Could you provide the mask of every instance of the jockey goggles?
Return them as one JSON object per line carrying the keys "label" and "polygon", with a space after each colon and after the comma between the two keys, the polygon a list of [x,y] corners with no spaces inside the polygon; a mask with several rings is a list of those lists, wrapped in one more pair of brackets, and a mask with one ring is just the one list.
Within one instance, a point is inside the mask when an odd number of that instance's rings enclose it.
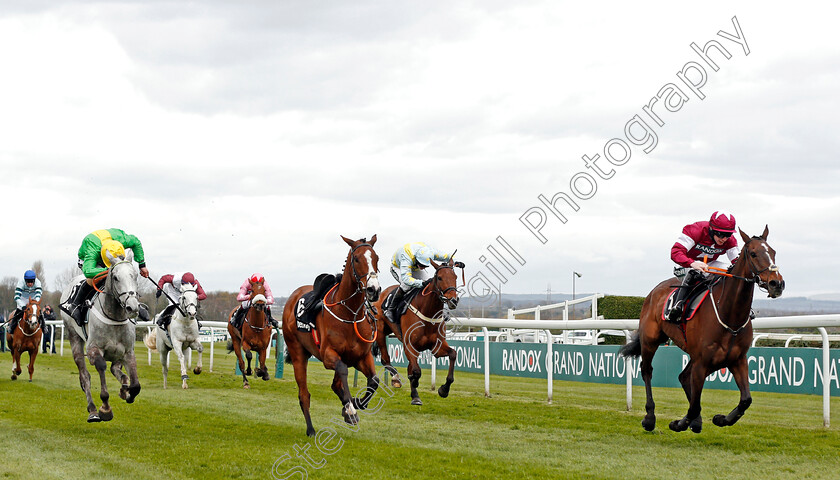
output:
{"label": "jockey goggles", "polygon": [[711,232],[712,236],[717,236],[721,238],[728,238],[732,236],[734,234],[731,232],[722,232],[717,230],[711,229],[710,230],[710,234]]}

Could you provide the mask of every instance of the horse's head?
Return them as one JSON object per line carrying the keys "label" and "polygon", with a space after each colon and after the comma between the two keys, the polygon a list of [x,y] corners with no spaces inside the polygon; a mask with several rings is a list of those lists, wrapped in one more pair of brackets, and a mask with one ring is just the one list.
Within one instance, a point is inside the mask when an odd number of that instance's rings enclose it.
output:
{"label": "horse's head", "polygon": [[30,298],[29,303],[26,308],[25,315],[25,321],[29,330],[31,331],[36,330],[39,324],[39,319],[41,316],[41,309],[40,300],[35,300],[32,298]]}
{"label": "horse's head", "polygon": [[377,301],[381,292],[381,287],[378,278],[378,256],[373,248],[378,236],[374,235],[369,242],[365,238],[355,241],[347,238],[343,236],[341,237],[351,248],[345,267],[345,274],[352,273],[358,288],[364,291],[368,301],[371,302]]}
{"label": "horse's head", "polygon": [[255,307],[260,310],[264,309],[267,303],[265,292],[264,282],[259,282],[249,281],[251,289],[251,293],[250,298],[251,302],[251,306]]}
{"label": "horse's head", "polygon": [[443,264],[438,264],[432,260],[431,265],[436,270],[432,281],[432,288],[439,297],[442,303],[444,303],[452,310],[456,309],[459,299],[457,289],[457,275],[454,269],[454,261],[451,257],[448,262]]}
{"label": "horse's head", "polygon": [[749,269],[744,271],[744,277],[755,279],[759,287],[767,291],[769,297],[774,298],[781,296],[785,286],[785,282],[775,263],[775,250],[766,243],[769,231],[766,225],[762,236],[751,237],[739,229],[740,234],[745,244],[741,252],[741,261],[745,261]]}
{"label": "horse's head", "polygon": [[180,304],[181,308],[189,317],[193,317],[197,314],[199,302],[198,299],[197,286],[189,283],[182,283],[180,289],[181,296],[180,299]]}
{"label": "horse's head", "polygon": [[130,250],[126,255],[117,257],[112,257],[108,251],[108,256],[112,263],[108,271],[104,292],[109,295],[113,296],[131,319],[136,318],[139,312],[139,298],[137,292],[137,273],[132,262],[133,260],[133,255]]}

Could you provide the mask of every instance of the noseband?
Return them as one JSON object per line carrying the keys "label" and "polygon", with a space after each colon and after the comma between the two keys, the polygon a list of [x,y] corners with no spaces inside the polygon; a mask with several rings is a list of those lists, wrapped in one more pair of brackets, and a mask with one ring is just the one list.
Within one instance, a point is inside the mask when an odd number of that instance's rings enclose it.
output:
{"label": "noseband", "polygon": [[[748,279],[744,278],[745,281],[756,283],[758,288],[767,294],[769,287],[768,283],[762,280],[759,275],[767,271],[774,272],[778,272],[779,268],[774,264],[772,263],[762,270],[757,270],[749,256],[746,260],[752,274],[752,278]],[[751,241],[754,239],[760,239],[760,237],[752,237]],[[750,242],[747,242],[744,247],[746,247]]]}
{"label": "noseband", "polygon": [[[358,274],[355,268],[355,262],[351,262],[351,270],[356,281],[357,285],[357,289],[355,293],[367,288],[367,285],[371,279],[375,279],[378,278],[378,272],[374,271],[373,272],[369,272],[363,277]],[[352,257],[357,249],[361,248],[366,246],[372,249],[372,245],[368,243],[363,243],[358,245],[351,250],[350,256]]]}

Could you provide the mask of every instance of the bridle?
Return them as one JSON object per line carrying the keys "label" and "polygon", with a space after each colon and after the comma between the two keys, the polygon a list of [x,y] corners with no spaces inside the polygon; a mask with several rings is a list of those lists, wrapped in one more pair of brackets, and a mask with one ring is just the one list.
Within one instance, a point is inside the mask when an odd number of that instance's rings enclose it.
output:
{"label": "bridle", "polygon": [[[440,270],[447,269],[452,269],[454,274],[454,265],[440,265],[436,270],[435,275],[433,281],[426,285],[421,293],[424,296],[426,296],[433,292],[431,291],[427,291],[431,285],[433,290],[437,294],[440,301],[445,304],[449,301],[445,294],[451,291],[457,291],[457,287],[453,286],[449,287],[444,290],[441,289],[438,283],[438,279],[437,274]],[[457,273],[456,276],[457,279]]]}
{"label": "bridle", "polygon": [[[264,295],[264,293],[254,294],[254,290],[252,288],[251,308],[254,308],[258,311],[264,311],[268,304],[265,303],[254,303],[252,298],[257,296],[256,295]],[[261,332],[267,328],[269,324],[266,319],[262,327],[254,326],[250,321],[248,315],[245,315],[245,323],[247,323],[250,328],[256,332]],[[264,316],[267,320],[267,314],[264,313]]]}
{"label": "bridle", "polygon": [[[355,262],[350,260],[351,271],[356,284],[356,288],[354,292],[346,298],[333,303],[328,303],[326,298],[332,294],[333,298],[340,283],[333,286],[324,297],[323,308],[336,319],[343,323],[354,325],[354,329],[358,338],[367,343],[373,343],[377,337],[376,321],[374,316],[370,314],[367,299],[364,300],[358,308],[354,309],[347,305],[347,302],[367,288],[368,282],[378,278],[378,270],[370,271],[364,276],[358,274],[355,267]],[[374,337],[370,340],[362,338],[358,330],[358,323],[367,319],[371,324]],[[340,305],[352,314],[352,320],[347,320],[339,316],[329,308]],[[352,248],[348,258],[354,258],[355,251],[362,247],[374,248],[368,243],[362,243]]]}
{"label": "bridle", "polygon": [[[751,257],[747,256],[746,260],[753,278],[736,277],[749,282],[755,283],[761,291],[767,293],[769,288],[768,283],[762,280],[760,276],[763,273],[767,271],[774,272],[778,272],[779,268],[773,263],[772,263],[762,270],[757,270],[752,261]],[[743,252],[747,255],[746,248],[752,240],[761,240],[761,237],[757,237],[753,236],[744,246]]]}
{"label": "bridle", "polygon": [[[125,310],[129,299],[138,297],[136,290],[129,290],[122,292],[117,292],[115,288],[115,282],[110,278],[115,270],[117,266],[124,264],[131,266],[130,260],[122,260],[115,263],[107,270],[94,277],[93,282],[94,289],[98,292],[108,295],[116,299],[120,307]],[[97,281],[105,277],[105,289],[101,290],[97,287]],[[114,319],[107,315],[103,309],[102,313],[110,320],[120,322],[126,319]],[[133,323],[137,323],[132,319],[128,318]]]}

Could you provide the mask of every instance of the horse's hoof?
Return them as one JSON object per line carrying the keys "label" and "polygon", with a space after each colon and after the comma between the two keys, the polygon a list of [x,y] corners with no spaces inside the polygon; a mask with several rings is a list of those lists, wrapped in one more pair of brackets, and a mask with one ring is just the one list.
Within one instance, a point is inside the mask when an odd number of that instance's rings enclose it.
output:
{"label": "horse's hoof", "polygon": [[15,380],[17,379],[17,375],[13,374],[12,373],[11,380]]}
{"label": "horse's hoof", "polygon": [[689,427],[693,433],[700,433],[702,430],[702,419],[699,415],[698,417],[690,422]]}
{"label": "horse's hoof", "polygon": [[412,398],[411,403],[411,405],[423,406],[423,403],[418,396],[414,398]]}
{"label": "horse's hoof", "polygon": [[182,389],[188,389],[188,385],[185,381],[182,385]]}
{"label": "horse's hoof", "polygon": [[31,382],[32,384],[32,379],[31,378],[28,380],[30,384]]}
{"label": "horse's hoof", "polygon": [[393,378],[392,378],[391,382],[391,386],[394,388],[401,388],[402,384],[399,379]]}
{"label": "horse's hoof", "polygon": [[347,424],[355,426],[359,423],[359,418],[357,414],[349,415],[344,414],[344,419]]}
{"label": "horse's hoof", "polygon": [[669,427],[672,431],[679,432],[685,431],[688,427],[688,423],[684,418],[676,420],[670,422]]}
{"label": "horse's hoof", "polygon": [[351,397],[351,401],[354,407],[355,408],[361,410],[365,410],[367,406],[367,404],[362,404],[359,398],[355,397]]}
{"label": "horse's hoof", "polygon": [[199,367],[196,367],[193,371],[196,375],[200,374],[202,371],[203,370]]}
{"label": "horse's hoof", "polygon": [[138,385],[132,387],[128,387],[128,396],[125,401],[130,404],[132,404],[135,400],[137,396],[138,396],[141,389],[141,387],[138,383]]}
{"label": "horse's hoof", "polygon": [[656,422],[656,421],[655,417],[649,418],[645,417],[642,421],[642,425],[645,430],[649,432],[654,430]]}
{"label": "horse's hoof", "polygon": [[440,397],[445,398],[447,398],[449,394],[450,389],[449,386],[443,385],[438,389],[438,393]]}
{"label": "horse's hoof", "polygon": [[316,436],[316,432],[314,428],[307,428],[307,432],[306,433],[308,437],[314,437]]}
{"label": "horse's hoof", "polygon": [[245,373],[245,375],[251,376],[252,375],[252,371],[251,368],[248,368]]}
{"label": "horse's hoof", "polygon": [[713,418],[713,424],[719,427],[724,427],[730,425],[726,422],[726,418],[724,415],[720,414],[716,414]]}
{"label": "horse's hoof", "polygon": [[246,383],[247,384],[243,384],[243,388],[246,389],[250,389],[250,385]]}
{"label": "horse's hoof", "polygon": [[104,411],[101,408],[99,411],[98,417],[101,421],[105,421],[106,422],[112,420],[114,415],[112,410]]}
{"label": "horse's hoof", "polygon": [[102,421],[97,413],[91,413],[88,418],[87,421],[89,423],[96,423]]}

